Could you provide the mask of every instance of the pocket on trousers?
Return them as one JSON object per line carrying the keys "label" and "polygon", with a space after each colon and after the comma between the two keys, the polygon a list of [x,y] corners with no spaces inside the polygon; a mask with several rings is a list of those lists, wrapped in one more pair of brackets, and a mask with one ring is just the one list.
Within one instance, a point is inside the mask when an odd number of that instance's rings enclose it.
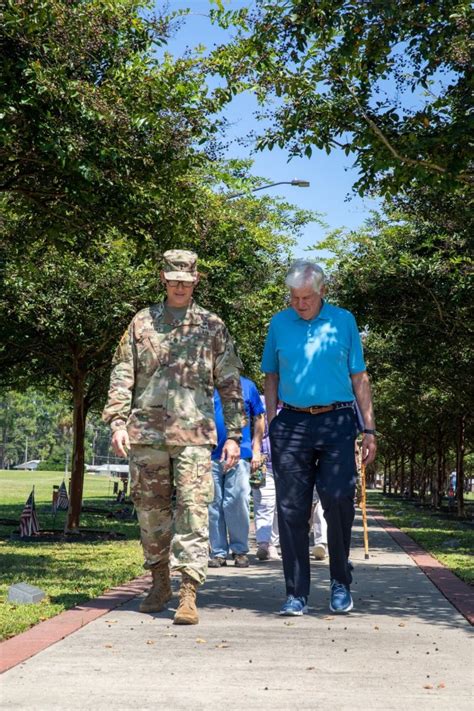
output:
{"label": "pocket on trousers", "polygon": [[200,485],[200,493],[203,503],[210,504],[214,501],[214,482],[212,474],[212,465],[210,460],[209,464],[205,463],[198,464],[198,478]]}
{"label": "pocket on trousers", "polygon": [[280,414],[279,412],[272,420],[268,428],[269,435],[274,428],[279,418]]}

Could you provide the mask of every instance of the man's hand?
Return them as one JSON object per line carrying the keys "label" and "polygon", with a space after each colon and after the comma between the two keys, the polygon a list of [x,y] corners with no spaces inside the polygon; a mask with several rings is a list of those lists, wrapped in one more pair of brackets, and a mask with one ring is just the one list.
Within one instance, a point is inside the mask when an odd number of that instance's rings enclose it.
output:
{"label": "man's hand", "polygon": [[120,457],[127,458],[128,456],[128,452],[130,449],[130,443],[128,434],[126,429],[122,428],[115,431],[112,437],[111,443],[113,450],[116,455]]}
{"label": "man's hand", "polygon": [[260,450],[256,451],[252,451],[251,467],[251,471],[252,473],[256,471],[261,465],[262,461],[262,455],[260,451]]}
{"label": "man's hand", "polygon": [[375,460],[377,449],[377,445],[375,435],[365,434],[363,436],[361,448],[362,450],[362,464],[367,465],[371,463]]}
{"label": "man's hand", "polygon": [[221,462],[223,462],[224,470],[228,470],[236,466],[240,458],[240,446],[235,440],[231,439],[227,439],[223,447],[221,458]]}

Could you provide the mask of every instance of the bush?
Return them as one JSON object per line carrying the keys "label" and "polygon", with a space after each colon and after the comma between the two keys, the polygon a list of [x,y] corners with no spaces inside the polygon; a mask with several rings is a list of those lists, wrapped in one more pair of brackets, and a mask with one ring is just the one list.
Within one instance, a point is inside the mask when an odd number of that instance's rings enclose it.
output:
{"label": "bush", "polygon": [[64,471],[64,462],[59,462],[51,460],[42,461],[38,464],[37,471]]}

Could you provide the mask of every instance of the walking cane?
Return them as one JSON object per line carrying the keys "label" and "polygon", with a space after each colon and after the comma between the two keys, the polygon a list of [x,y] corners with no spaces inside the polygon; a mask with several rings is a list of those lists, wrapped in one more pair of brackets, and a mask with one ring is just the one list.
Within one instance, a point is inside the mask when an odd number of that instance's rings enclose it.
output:
{"label": "walking cane", "polygon": [[365,464],[361,462],[360,474],[361,486],[361,500],[360,504],[362,513],[363,529],[364,544],[365,554],[365,559],[369,559],[368,529],[367,519],[366,502],[366,479]]}

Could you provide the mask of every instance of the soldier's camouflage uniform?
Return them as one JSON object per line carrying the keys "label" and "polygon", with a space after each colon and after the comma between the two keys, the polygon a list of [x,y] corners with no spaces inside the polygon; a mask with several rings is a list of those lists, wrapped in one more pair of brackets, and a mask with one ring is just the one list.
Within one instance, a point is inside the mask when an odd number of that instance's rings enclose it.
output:
{"label": "soldier's camouflage uniform", "polygon": [[[130,440],[131,495],[138,515],[145,558],[145,567],[150,568],[169,560],[171,543],[171,568],[185,573],[202,584],[206,576],[208,555],[208,504],[214,499],[210,455],[213,446],[217,443],[214,419],[213,392],[216,386],[221,397],[228,436],[239,438],[245,418],[239,377],[242,366],[222,319],[191,302],[183,319],[176,321],[163,303],[142,310],[135,316],[121,340],[114,357],[108,400],[103,413],[103,420],[111,425],[112,431],[126,427]],[[176,487],[176,509],[173,517],[171,498],[173,483]]]}

